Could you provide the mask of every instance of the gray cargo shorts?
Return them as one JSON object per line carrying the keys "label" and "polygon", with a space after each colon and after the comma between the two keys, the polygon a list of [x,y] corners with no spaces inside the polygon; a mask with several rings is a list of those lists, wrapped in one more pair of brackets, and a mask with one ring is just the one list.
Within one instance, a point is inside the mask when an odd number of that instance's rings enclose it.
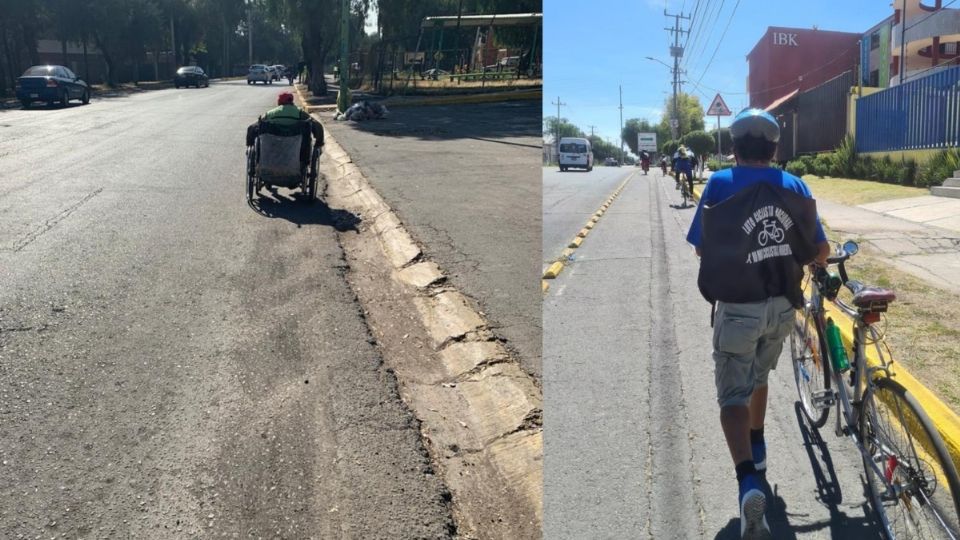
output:
{"label": "gray cargo shorts", "polygon": [[795,319],[795,309],[786,297],[779,296],[755,303],[731,303],[717,302],[714,326],[713,342],[715,367],[715,379],[719,405],[723,407],[748,404],[755,387],[766,384],[770,370],[775,368],[785,340],[793,327]]}

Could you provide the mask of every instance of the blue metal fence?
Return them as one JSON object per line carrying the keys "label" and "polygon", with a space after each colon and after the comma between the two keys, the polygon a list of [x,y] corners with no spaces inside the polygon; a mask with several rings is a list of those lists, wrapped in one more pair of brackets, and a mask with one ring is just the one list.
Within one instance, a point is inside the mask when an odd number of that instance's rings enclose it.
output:
{"label": "blue metal fence", "polygon": [[954,147],[960,145],[960,66],[955,66],[859,99],[856,108],[856,148],[858,152],[892,151]]}

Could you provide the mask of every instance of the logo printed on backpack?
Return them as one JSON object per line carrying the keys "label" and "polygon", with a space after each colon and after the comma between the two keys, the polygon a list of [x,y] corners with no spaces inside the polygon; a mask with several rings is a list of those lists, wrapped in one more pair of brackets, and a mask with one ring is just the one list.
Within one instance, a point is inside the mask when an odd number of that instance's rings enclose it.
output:
{"label": "logo printed on backpack", "polygon": [[[783,244],[786,237],[786,233],[794,224],[788,213],[778,206],[766,205],[757,209],[742,225],[742,229],[748,237],[758,228],[757,241],[760,247],[747,255],[746,264],[754,264],[770,258],[792,256],[793,252],[788,244]],[[767,246],[772,241],[774,245]]]}

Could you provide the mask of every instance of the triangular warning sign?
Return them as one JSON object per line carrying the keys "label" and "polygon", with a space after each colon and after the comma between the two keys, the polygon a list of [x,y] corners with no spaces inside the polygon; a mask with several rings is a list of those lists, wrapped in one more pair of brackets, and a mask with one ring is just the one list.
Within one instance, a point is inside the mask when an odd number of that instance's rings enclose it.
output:
{"label": "triangular warning sign", "polygon": [[730,116],[732,113],[723,100],[719,93],[718,93],[712,102],[705,114],[708,116]]}

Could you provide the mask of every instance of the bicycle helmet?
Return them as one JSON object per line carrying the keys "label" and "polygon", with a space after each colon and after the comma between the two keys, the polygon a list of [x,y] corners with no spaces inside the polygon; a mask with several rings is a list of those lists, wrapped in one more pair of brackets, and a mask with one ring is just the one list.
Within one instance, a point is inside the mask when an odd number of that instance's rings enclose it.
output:
{"label": "bicycle helmet", "polygon": [[278,105],[293,104],[294,100],[292,93],[288,92],[283,92],[278,95],[278,102],[277,100]]}
{"label": "bicycle helmet", "polygon": [[746,135],[756,137],[760,137],[770,142],[777,143],[780,137],[780,129],[778,124],[774,117],[762,109],[754,108],[749,108],[740,112],[734,119],[730,127],[730,133],[733,140]]}

